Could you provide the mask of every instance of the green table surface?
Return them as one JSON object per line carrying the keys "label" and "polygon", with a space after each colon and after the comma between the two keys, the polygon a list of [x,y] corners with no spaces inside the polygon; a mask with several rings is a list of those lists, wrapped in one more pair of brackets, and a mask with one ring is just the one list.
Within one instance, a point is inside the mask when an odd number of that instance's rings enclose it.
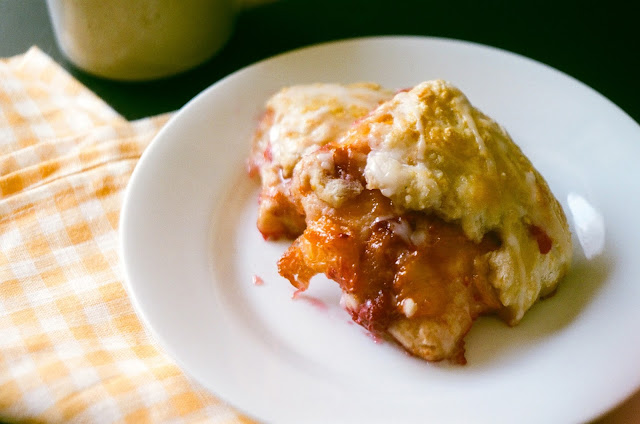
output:
{"label": "green table surface", "polygon": [[243,9],[238,13],[234,35],[222,51],[211,60],[197,68],[174,77],[147,83],[121,83],[93,77],[73,68],[64,58],[55,43],[44,0],[0,0],[0,58],[25,52],[30,46],[37,45],[60,63],[125,117],[134,119],[178,109],[199,92],[223,77],[243,67],[270,56],[299,47],[344,38],[378,35],[419,35],[445,37],[482,43],[524,55],[554,67],[578,79],[603,94],[629,114],[636,122],[640,122],[640,72],[636,64],[640,56],[640,24],[631,2],[539,2],[519,0],[459,0],[455,1],[411,0],[323,0],[281,0]]}

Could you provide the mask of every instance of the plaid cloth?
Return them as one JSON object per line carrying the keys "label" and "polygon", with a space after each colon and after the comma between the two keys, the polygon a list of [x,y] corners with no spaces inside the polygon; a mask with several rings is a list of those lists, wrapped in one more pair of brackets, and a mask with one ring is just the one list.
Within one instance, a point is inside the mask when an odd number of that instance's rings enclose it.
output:
{"label": "plaid cloth", "polygon": [[123,276],[117,251],[119,214],[124,190],[141,152],[170,116],[166,115],[128,122],[41,52],[34,47],[24,55],[0,61],[0,421],[52,423],[134,423],[157,422],[186,423],[244,423],[248,420],[189,380],[173,362],[157,347],[136,316],[123,286]]}

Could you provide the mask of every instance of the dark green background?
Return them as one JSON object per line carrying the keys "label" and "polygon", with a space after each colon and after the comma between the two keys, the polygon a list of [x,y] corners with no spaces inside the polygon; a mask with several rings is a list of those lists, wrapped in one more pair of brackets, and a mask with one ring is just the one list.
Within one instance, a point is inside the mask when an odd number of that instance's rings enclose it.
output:
{"label": "dark green background", "polygon": [[54,41],[44,0],[0,0],[0,57],[22,53],[35,44],[69,69],[80,80],[127,118],[134,119],[177,109],[199,92],[227,74],[261,59],[298,47],[321,42],[359,36],[397,34],[438,36],[473,41],[501,48],[527,56],[552,66],[580,80],[603,94],[640,122],[640,72],[637,65],[640,54],[640,19],[632,6],[634,2],[594,2],[472,1],[388,0],[384,1],[348,0],[282,0],[243,10],[238,16],[234,35],[222,52],[201,67],[176,77],[150,83],[118,83],[95,78],[75,70],[63,59]]}

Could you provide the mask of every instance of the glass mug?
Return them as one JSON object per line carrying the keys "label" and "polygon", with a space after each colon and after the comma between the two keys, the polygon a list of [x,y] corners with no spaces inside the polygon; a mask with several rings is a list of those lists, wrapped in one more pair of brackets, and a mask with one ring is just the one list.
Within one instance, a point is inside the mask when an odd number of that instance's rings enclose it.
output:
{"label": "glass mug", "polygon": [[77,67],[93,75],[117,80],[134,81],[147,80],[164,77],[179,73],[203,63],[221,49],[231,35],[234,17],[234,4],[232,0],[47,0],[56,40],[64,55]]}

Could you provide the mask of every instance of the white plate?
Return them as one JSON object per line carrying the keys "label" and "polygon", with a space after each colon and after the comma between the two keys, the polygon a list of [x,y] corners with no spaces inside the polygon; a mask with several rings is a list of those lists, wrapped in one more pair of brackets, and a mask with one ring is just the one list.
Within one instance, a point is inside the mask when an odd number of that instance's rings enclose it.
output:
{"label": "white plate", "polygon": [[[255,418],[277,423],[398,422],[576,422],[592,419],[620,402],[640,385],[640,262],[638,258],[640,227],[637,215],[640,210],[640,127],[614,104],[581,83],[540,63],[501,50],[468,43],[434,38],[386,37],[343,41],[299,50],[267,60],[235,73],[207,89],[177,113],[147,149],[134,172],[126,196],[121,219],[122,251],[128,287],[138,313],[164,348],[191,375],[216,394]],[[435,77],[447,79],[465,91],[472,103],[504,125],[547,180],[568,213],[567,196],[573,192],[603,216],[606,241],[603,253],[588,261],[576,237],[574,267],[555,296],[534,306],[519,326],[511,329],[495,318],[480,318],[466,339],[468,366],[432,364],[413,359],[389,343],[376,343],[339,308],[337,284],[317,277],[305,298],[291,300],[292,287],[276,273],[276,261],[288,244],[263,242],[254,226],[257,186],[245,176],[244,165],[251,135],[266,99],[280,87],[294,83],[376,81],[390,88],[404,88]],[[252,284],[254,274],[265,280],[262,286]],[[569,213],[574,235],[577,219]]]}

